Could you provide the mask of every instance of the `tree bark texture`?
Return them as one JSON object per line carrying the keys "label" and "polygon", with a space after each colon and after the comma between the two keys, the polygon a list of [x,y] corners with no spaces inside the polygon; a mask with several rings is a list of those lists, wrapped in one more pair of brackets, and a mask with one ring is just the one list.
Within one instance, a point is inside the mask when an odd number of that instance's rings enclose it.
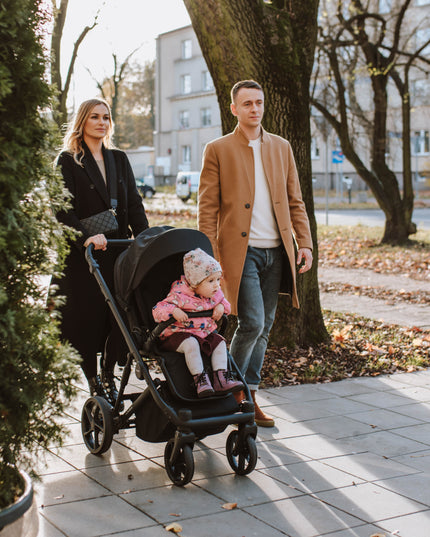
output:
{"label": "tree bark texture", "polygon": [[318,0],[273,0],[270,4],[260,0],[205,0],[184,0],[218,95],[223,133],[231,132],[236,124],[236,119],[230,112],[230,90],[237,81],[245,79],[255,79],[262,85],[265,95],[265,115],[262,123],[266,130],[284,137],[290,141],[295,155],[304,200],[309,217],[314,247],[314,265],[308,273],[298,276],[298,291],[301,309],[295,311],[286,297],[281,297],[271,338],[275,344],[286,345],[321,342],[327,338],[319,298],[317,271],[318,252],[313,200],[310,148],[311,143],[309,103],[309,85],[313,62],[317,31]]}

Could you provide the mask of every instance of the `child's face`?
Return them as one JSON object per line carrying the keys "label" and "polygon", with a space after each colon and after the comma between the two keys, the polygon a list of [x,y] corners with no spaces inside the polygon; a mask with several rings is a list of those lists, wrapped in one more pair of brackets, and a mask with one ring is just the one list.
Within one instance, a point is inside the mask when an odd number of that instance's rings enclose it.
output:
{"label": "child's face", "polygon": [[214,273],[202,281],[198,286],[194,288],[195,293],[203,297],[208,298],[212,298],[219,289],[220,289],[220,285],[222,273],[220,271]]}

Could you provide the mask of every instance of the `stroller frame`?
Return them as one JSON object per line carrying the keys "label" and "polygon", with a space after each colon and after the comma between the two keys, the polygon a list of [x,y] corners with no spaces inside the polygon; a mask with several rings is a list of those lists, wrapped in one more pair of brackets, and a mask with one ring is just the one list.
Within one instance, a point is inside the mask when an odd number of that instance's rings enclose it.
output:
{"label": "stroller frame", "polygon": [[[237,405],[235,411],[208,417],[193,417],[192,408],[202,404],[203,399],[194,399],[185,397],[176,390],[173,380],[164,366],[164,358],[155,346],[158,336],[174,319],[160,323],[151,331],[147,330],[142,342],[142,332],[138,329],[129,329],[101,272],[100,267],[93,254],[94,247],[91,243],[86,249],[85,256],[88,263],[90,272],[95,278],[126,342],[128,349],[127,358],[120,381],[117,400],[113,408],[107,400],[100,396],[91,397],[84,403],[81,425],[84,442],[91,453],[100,455],[109,449],[114,437],[120,430],[136,427],[137,416],[149,396],[169,422],[174,432],[167,442],[164,455],[165,467],[170,478],[175,485],[182,486],[190,482],[194,472],[194,463],[192,451],[195,442],[203,437],[223,430],[229,425],[237,425],[237,429],[230,432],[226,444],[226,453],[229,464],[236,474],[245,475],[253,471],[257,461],[257,450],[255,441],[257,429],[254,419],[254,408],[248,387],[235,363],[229,354],[229,365],[237,377],[243,382],[246,399]],[[146,389],[140,393],[125,393],[134,363],[136,378],[146,381]],[[197,233],[206,239],[205,249],[212,255],[210,244],[206,236],[195,230],[183,230],[176,228],[161,227],[161,233],[173,231],[180,240],[182,231]],[[156,363],[161,367],[165,380],[153,379],[147,363]],[[124,239],[107,240],[110,247],[128,248],[135,241]],[[166,384],[173,398],[181,402],[178,409],[163,396],[161,387]],[[205,398],[205,403],[216,402],[233,394]],[[213,314],[209,312],[190,313],[188,317],[200,317]],[[125,400],[132,402],[124,411]],[[161,440],[147,439],[151,442],[158,442]],[[212,432],[205,434],[208,428]]]}

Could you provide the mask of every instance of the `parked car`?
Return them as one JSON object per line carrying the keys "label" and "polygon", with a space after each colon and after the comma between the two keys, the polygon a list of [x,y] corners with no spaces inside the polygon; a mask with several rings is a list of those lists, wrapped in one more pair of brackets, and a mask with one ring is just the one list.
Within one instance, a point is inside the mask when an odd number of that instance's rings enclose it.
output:
{"label": "parked car", "polygon": [[153,197],[156,192],[153,186],[149,185],[145,180],[145,178],[136,178],[136,185],[138,190],[143,198],[145,198],[149,199]]}
{"label": "parked car", "polygon": [[178,173],[176,179],[176,195],[184,201],[187,201],[193,194],[197,194],[199,186],[200,172],[198,171],[182,171]]}

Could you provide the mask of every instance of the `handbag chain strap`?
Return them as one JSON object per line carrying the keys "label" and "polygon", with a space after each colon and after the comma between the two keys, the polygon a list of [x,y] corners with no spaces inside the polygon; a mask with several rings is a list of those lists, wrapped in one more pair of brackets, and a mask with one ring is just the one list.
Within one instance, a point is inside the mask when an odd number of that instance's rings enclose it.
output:
{"label": "handbag chain strap", "polygon": [[109,163],[109,174],[107,174],[107,181],[109,181],[109,187],[111,208],[109,209],[116,217],[117,213],[116,211],[118,206],[117,193],[117,181],[116,166],[114,156],[110,150],[106,150],[106,158]]}

